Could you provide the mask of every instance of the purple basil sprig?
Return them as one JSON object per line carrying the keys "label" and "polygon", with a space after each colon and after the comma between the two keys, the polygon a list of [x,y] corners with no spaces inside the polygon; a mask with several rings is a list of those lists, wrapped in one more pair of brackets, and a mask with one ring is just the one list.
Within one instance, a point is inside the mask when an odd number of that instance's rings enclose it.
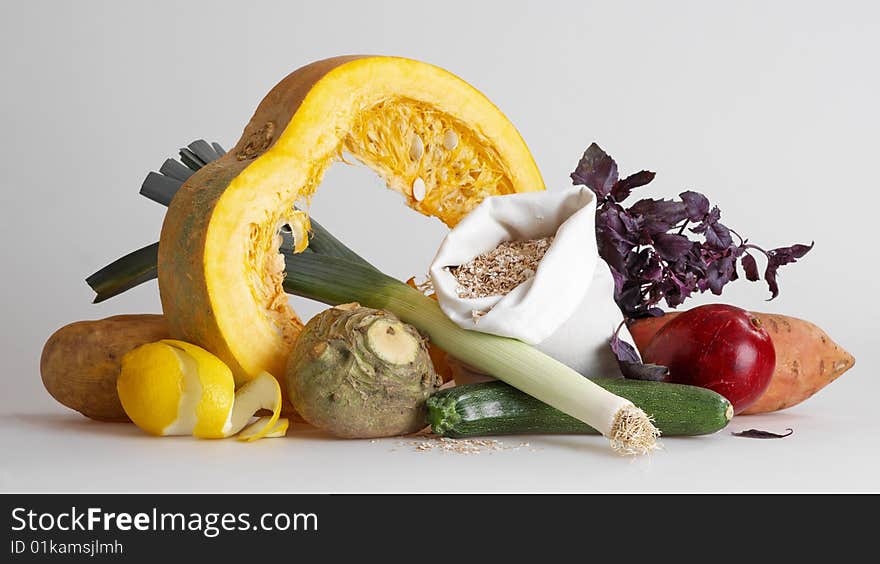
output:
{"label": "purple basil sprig", "polygon": [[[753,252],[763,254],[767,262],[763,276],[774,299],[779,293],[777,274],[779,267],[796,262],[814,247],[800,244],[768,250],[751,243],[720,222],[721,212],[702,194],[692,191],[681,192],[678,200],[656,199],[641,199],[627,208],[622,205],[634,189],[652,182],[656,173],[644,171],[619,179],[617,163],[594,142],[586,151],[571,176],[574,184],[589,187],[597,195],[596,232],[600,255],[610,266],[615,282],[615,299],[626,317],[633,318],[659,315],[663,312],[656,306],[663,300],[669,308],[675,308],[693,294],[708,291],[719,296],[726,284],[739,278],[737,264],[741,265],[747,280],[756,281],[761,278]],[[690,234],[700,236],[693,240]]]}
{"label": "purple basil sprig", "polygon": [[669,373],[669,368],[661,365],[643,363],[642,359],[634,346],[625,341],[620,338],[619,333],[625,322],[622,322],[614,332],[609,343],[612,351],[616,358],[622,374],[625,378],[632,379],[654,381],[662,381]]}

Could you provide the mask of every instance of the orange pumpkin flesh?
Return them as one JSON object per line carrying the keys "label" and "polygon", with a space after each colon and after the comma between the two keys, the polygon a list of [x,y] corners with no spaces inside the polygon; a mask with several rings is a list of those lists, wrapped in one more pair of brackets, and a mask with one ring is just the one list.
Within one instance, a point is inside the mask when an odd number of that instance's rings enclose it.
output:
{"label": "orange pumpkin flesh", "polygon": [[[205,347],[231,366],[239,385],[265,370],[279,377],[302,324],[282,291],[283,263],[278,263],[277,234],[282,224],[294,222],[294,206],[306,208],[326,169],[346,152],[379,174],[391,188],[402,194],[408,206],[452,226],[486,196],[544,189],[542,178],[523,140],[512,125],[488,99],[459,78],[437,67],[402,58],[347,56],[315,62],[292,73],[266,94],[233,150],[192,175],[172,201],[163,225],[159,248],[159,285],[164,312],[173,337]],[[364,217],[365,229],[373,217]]]}

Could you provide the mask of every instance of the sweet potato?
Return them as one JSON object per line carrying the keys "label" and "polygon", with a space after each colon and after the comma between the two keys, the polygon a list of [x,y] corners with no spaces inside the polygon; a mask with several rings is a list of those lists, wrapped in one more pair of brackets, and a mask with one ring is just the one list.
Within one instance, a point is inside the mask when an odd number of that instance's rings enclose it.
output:
{"label": "sweet potato", "polygon": [[91,418],[104,421],[129,421],[117,396],[116,381],[121,369],[121,358],[127,352],[142,344],[171,337],[163,315],[143,314],[139,315],[121,315],[99,320],[81,321],[69,324],[56,331],[44,345],[40,364],[42,380],[47,391],[60,403]]}
{"label": "sweet potato", "polygon": [[[804,320],[783,315],[754,312],[755,316],[760,320],[770,335],[776,351],[776,367],[768,390],[754,403],[742,414],[766,413],[787,408],[802,402],[833,381],[855,364],[854,357],[837,344],[822,330],[814,324]],[[631,322],[628,327],[638,349],[643,352],[652,338],[667,322],[677,316],[679,312],[670,312],[660,317],[641,319]]]}

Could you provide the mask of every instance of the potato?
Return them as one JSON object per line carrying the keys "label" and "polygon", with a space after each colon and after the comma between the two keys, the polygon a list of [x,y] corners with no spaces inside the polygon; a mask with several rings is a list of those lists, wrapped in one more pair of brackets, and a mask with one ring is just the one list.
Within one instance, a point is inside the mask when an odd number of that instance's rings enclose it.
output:
{"label": "potato", "polygon": [[[751,406],[744,410],[742,414],[766,413],[791,407],[802,402],[833,381],[853,366],[855,362],[854,357],[836,343],[821,329],[814,324],[804,320],[784,315],[753,312],[770,335],[776,352],[776,366],[769,387]],[[655,334],[669,321],[677,316],[679,312],[670,312],[660,317],[640,319],[630,323],[628,327],[638,349],[643,351]]]}
{"label": "potato", "polygon": [[124,354],[140,345],[171,337],[164,316],[153,314],[115,316],[100,320],[80,321],[62,327],[49,338],[43,349],[40,366],[42,381],[49,394],[62,404],[77,411],[90,418],[105,421],[129,421],[117,396],[116,381],[121,369],[121,359]]}

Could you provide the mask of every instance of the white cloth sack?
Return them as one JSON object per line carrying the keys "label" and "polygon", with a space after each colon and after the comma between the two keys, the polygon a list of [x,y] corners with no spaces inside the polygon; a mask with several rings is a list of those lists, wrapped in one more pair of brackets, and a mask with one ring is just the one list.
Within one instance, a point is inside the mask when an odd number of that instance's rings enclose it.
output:
{"label": "white cloth sack", "polygon": [[[444,239],[430,267],[430,277],[441,308],[450,319],[462,328],[509,337],[525,341],[590,378],[621,375],[609,344],[609,339],[623,318],[613,298],[613,280],[609,269],[598,255],[595,233],[596,196],[588,189],[582,187],[489,197],[467,215]],[[458,282],[447,268],[461,265],[507,241],[538,239],[554,235],[554,239],[537,268],[535,275],[505,295],[471,299],[458,297]],[[631,342],[628,331],[622,327],[620,337]],[[487,312],[475,319],[474,311]]]}

